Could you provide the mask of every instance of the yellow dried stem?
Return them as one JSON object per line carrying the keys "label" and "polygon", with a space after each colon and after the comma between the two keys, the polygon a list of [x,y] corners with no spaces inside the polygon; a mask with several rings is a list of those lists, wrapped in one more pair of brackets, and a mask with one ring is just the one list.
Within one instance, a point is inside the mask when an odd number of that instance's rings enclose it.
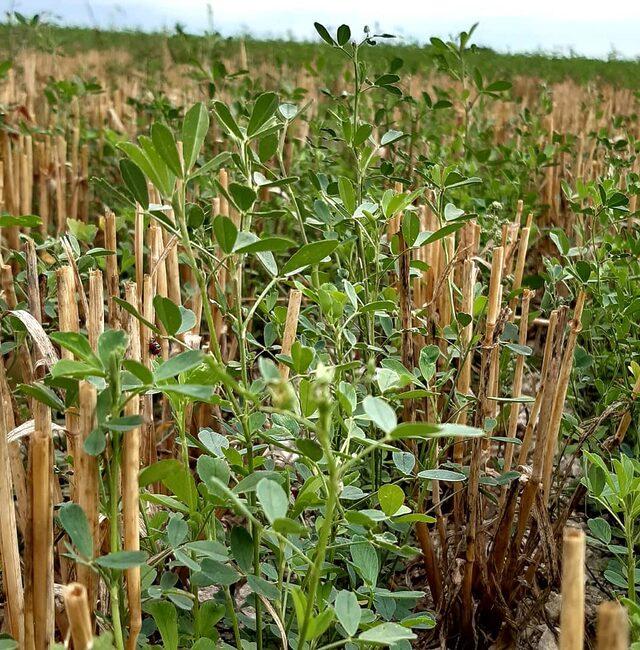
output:
{"label": "yellow dried stem", "polygon": [[585,535],[583,531],[575,528],[565,528],[563,538],[562,579],[561,591],[562,597],[559,646],[560,650],[583,650],[584,646],[584,578],[585,556]]}
{"label": "yellow dried stem", "polygon": [[29,238],[25,243],[24,249],[25,255],[27,282],[27,297],[29,313],[40,323],[42,323],[42,310],[39,287],[39,281],[37,263],[37,257],[33,240]]}
{"label": "yellow dried stem", "polygon": [[94,269],[89,272],[89,311],[87,321],[87,329],[89,342],[93,350],[97,350],[97,344],[99,336],[104,332],[104,298],[103,279],[102,272],[98,269]]}
{"label": "yellow dried stem", "polygon": [[558,438],[567,390],[571,375],[576,344],[581,327],[581,321],[586,295],[583,290],[578,296],[574,312],[574,316],[571,322],[569,334],[561,362],[558,380],[556,384],[546,444],[543,478],[543,496],[548,502],[553,468],[553,462],[557,448]]}
{"label": "yellow dried stem", "polygon": [[35,427],[32,437],[30,449],[31,463],[32,527],[32,536],[33,604],[34,630],[35,646],[37,650],[48,647],[53,638],[54,606],[53,559],[53,504],[52,495],[53,473],[53,460],[51,430],[51,416],[50,409],[39,402],[34,402],[34,413]]}
{"label": "yellow dried stem", "polygon": [[93,610],[90,608],[86,589],[83,584],[75,583],[71,583],[63,588],[63,593],[65,608],[69,623],[69,628],[74,650],[87,650],[93,647],[93,632],[90,612]]}
{"label": "yellow dried stem", "polygon": [[[180,278],[180,274],[177,242],[168,231],[163,231],[163,242],[165,249],[167,249],[165,264],[166,273],[167,293],[168,298],[175,304],[179,306],[182,304]],[[168,218],[173,222],[174,218],[173,211],[167,213]]]}
{"label": "yellow dried stem", "polygon": [[501,284],[502,278],[503,256],[504,250],[502,246],[498,246],[493,249],[491,270],[487,308],[487,321],[485,339],[486,344],[490,342],[497,320],[499,312],[502,292]]}
{"label": "yellow dried stem", "polygon": [[119,310],[117,304],[114,300],[114,297],[120,297],[119,286],[119,276],[117,254],[116,216],[111,210],[106,210],[104,220],[105,248],[114,253],[107,256],[105,261],[107,296],[107,309],[109,326],[113,329],[119,329]]}
{"label": "yellow dried stem", "polygon": [[522,465],[526,463],[528,454],[533,440],[533,432],[535,428],[540,410],[545,389],[545,380],[551,357],[552,348],[558,321],[558,311],[554,310],[550,315],[549,322],[543,355],[543,359],[540,376],[541,380],[536,396],[536,399],[532,408],[519,452],[518,460],[518,464]]}
{"label": "yellow dried stem", "polygon": [[135,268],[135,276],[138,293],[139,302],[137,306],[138,310],[142,310],[143,290],[144,264],[144,213],[140,205],[136,203],[136,208],[134,230],[134,246]]}
{"label": "yellow dried stem", "polygon": [[[522,299],[519,330],[519,345],[525,346],[527,342],[528,324],[528,317],[531,298],[535,293],[529,290],[525,290]],[[521,397],[522,386],[525,361],[525,355],[518,355],[515,366],[512,393],[512,397],[516,399]],[[507,437],[511,439],[515,439],[517,430],[518,418],[520,410],[520,403],[514,402],[511,407],[508,424]],[[512,462],[514,448],[514,444],[506,444],[505,448],[504,463],[504,472],[510,471]]]}
{"label": "yellow dried stem", "polygon": [[[135,427],[124,436],[122,478],[122,496],[124,551],[136,551],[140,549],[139,504],[139,488],[140,448],[141,440],[140,427]],[[135,650],[137,638],[142,625],[140,567],[134,567],[126,570],[126,579],[129,613],[129,634],[127,640],[127,649]],[[132,360],[140,362],[141,358],[140,335],[140,322],[130,314],[127,328],[130,342],[127,356]],[[129,400],[125,407],[125,416],[137,416],[140,412],[140,398],[136,396]],[[126,300],[133,305],[137,305],[138,299],[135,285],[130,283],[125,288]]]}
{"label": "yellow dried stem", "polygon": [[[514,278],[512,287],[512,291],[517,291],[521,288],[529,242],[531,227],[528,225],[522,229],[520,237],[518,249],[518,254],[514,274]],[[511,302],[510,306],[513,311],[518,297],[514,297]],[[530,213],[528,224],[531,218],[532,216]]]}
{"label": "yellow dried stem", "polygon": [[[64,332],[79,332],[79,325],[78,306],[75,288],[75,280],[73,269],[69,266],[63,266],[56,270],[59,320],[59,331]],[[72,458],[76,457],[77,450],[78,424],[78,415],[75,409],[67,409],[65,416],[65,427],[67,435],[68,452]],[[73,359],[74,355],[65,348],[61,348],[61,359]]]}
{"label": "yellow dried stem", "polygon": [[[96,457],[84,452],[84,444],[95,426],[95,412],[97,396],[95,386],[87,381],[80,381],[79,386],[79,407],[80,411],[79,442],[77,446],[75,499],[86,515],[93,542],[94,554],[99,554],[100,545],[99,524],[98,462]],[[98,583],[97,575],[93,569],[84,564],[78,563],[77,568],[77,579],[86,589],[92,613],[95,609]]]}
{"label": "yellow dried stem", "polygon": [[[287,356],[291,355],[291,350],[296,337],[302,294],[301,290],[292,289],[289,294],[288,304],[282,343],[281,354]],[[289,376],[290,368],[283,363],[279,363],[279,369],[282,377],[286,380]]]}
{"label": "yellow dried stem", "polygon": [[[10,429],[7,425],[7,416],[9,412],[6,402],[3,398],[0,404],[0,501],[3,505],[0,509],[0,555],[2,563],[2,584],[5,597],[5,614],[7,618],[8,628],[11,634],[21,648],[24,641],[24,624],[23,620],[24,604],[24,599],[16,523],[15,508],[11,506],[14,496],[13,491],[12,470],[7,435]],[[0,355],[0,371],[4,380],[4,361]]]}
{"label": "yellow dried stem", "polygon": [[628,650],[629,646],[629,619],[625,609],[618,601],[605,601],[598,606],[597,615],[597,650]]}

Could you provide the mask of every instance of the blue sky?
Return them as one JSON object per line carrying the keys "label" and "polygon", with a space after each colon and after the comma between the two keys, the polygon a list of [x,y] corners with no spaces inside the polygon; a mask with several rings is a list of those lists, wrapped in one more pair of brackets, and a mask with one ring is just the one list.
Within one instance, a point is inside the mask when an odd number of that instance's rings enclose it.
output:
{"label": "blue sky", "polygon": [[458,0],[454,2],[407,0],[221,0],[140,0],[136,2],[100,0],[0,0],[3,10],[16,10],[29,14],[43,11],[65,23],[107,27],[133,27],[148,30],[170,28],[179,21],[194,33],[208,28],[211,8],[214,28],[225,35],[249,33],[259,36],[276,36],[302,39],[314,37],[313,21],[318,20],[332,27],[347,22],[354,30],[366,24],[397,34],[408,40],[423,42],[431,35],[448,36],[480,21],[475,41],[501,51],[521,52],[541,50],[566,54],[570,52],[604,58],[613,52],[624,58],[640,58],[640,2],[622,1],[604,3],[600,0],[539,0],[527,3],[502,0]]}

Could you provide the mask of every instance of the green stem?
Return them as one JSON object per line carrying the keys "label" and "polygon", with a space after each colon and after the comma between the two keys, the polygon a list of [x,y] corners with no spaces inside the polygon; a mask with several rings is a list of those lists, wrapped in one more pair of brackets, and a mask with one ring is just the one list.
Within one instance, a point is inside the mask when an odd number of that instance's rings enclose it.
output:
{"label": "green stem", "polygon": [[327,498],[322,526],[320,531],[313,563],[310,569],[310,575],[306,597],[306,606],[304,618],[300,631],[298,642],[298,649],[303,650],[315,606],[316,595],[333,525],[334,515],[337,504],[340,487],[340,480],[338,468],[331,448],[330,431],[330,405],[328,401],[322,400],[319,406],[318,439],[323,449],[327,464],[328,479],[327,484]]}
{"label": "green stem", "polygon": [[[114,553],[118,551],[120,547],[120,537],[118,521],[119,465],[120,445],[120,441],[115,433],[112,442],[112,457],[109,470],[110,514],[110,552]],[[120,588],[119,581],[122,576],[115,578],[112,572],[110,590],[111,602],[111,613],[115,645],[118,650],[123,650],[124,646],[124,642],[122,626],[120,614]]]}
{"label": "green stem", "polygon": [[228,614],[231,619],[234,635],[237,650],[242,650],[242,641],[239,628],[238,619],[235,611],[234,604],[230,591],[230,589],[227,585],[224,589],[225,593],[225,597],[227,605]]}

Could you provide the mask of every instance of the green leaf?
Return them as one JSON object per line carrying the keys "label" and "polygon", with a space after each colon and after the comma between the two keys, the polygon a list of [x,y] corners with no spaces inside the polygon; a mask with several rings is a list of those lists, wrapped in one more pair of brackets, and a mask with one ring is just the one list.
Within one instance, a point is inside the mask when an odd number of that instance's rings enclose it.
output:
{"label": "green leaf", "polygon": [[156,600],[145,604],[145,611],[151,614],[161,635],[162,641],[162,645],[165,650],[178,650],[179,635],[178,634],[177,610],[173,604],[167,601]]}
{"label": "green leaf", "polygon": [[229,254],[233,251],[238,234],[237,228],[231,219],[222,215],[217,215],[214,220],[213,227],[216,240],[224,253]]}
{"label": "green leaf", "polygon": [[591,532],[595,538],[607,545],[611,542],[612,536],[611,528],[608,522],[604,519],[598,516],[597,518],[589,519],[587,523]]}
{"label": "green leaf", "polygon": [[270,479],[264,479],[258,483],[256,490],[258,499],[269,522],[272,523],[277,519],[286,517],[289,503],[287,496],[280,484]]}
{"label": "green leaf", "polygon": [[531,347],[514,343],[505,343],[505,347],[513,352],[518,355],[526,356],[530,356],[533,351]]}
{"label": "green leaf", "polygon": [[403,474],[408,475],[412,472],[416,462],[416,460],[413,454],[409,452],[398,451],[392,453],[392,459],[395,465]]}
{"label": "green leaf", "polygon": [[213,102],[213,111],[221,124],[230,135],[240,140],[243,140],[243,135],[238,125],[226,104],[219,101]]}
{"label": "green leaf", "polygon": [[397,418],[394,410],[387,402],[382,399],[377,397],[367,396],[363,401],[363,409],[376,426],[386,433],[390,432],[396,428],[397,422]]}
{"label": "green leaf", "polygon": [[316,30],[320,36],[324,41],[330,45],[335,46],[336,43],[329,33],[327,29],[321,24],[317,22],[314,22],[314,26]]}
{"label": "green leaf", "polygon": [[570,243],[568,237],[562,229],[558,228],[554,228],[554,229],[550,231],[549,236],[556,246],[558,250],[562,255],[566,255],[569,251],[570,247]]}
{"label": "green leaf", "polygon": [[94,559],[95,563],[105,568],[116,570],[124,570],[145,564],[148,555],[142,551],[117,551]]}
{"label": "green leaf", "polygon": [[171,301],[171,300],[160,295],[156,295],[153,300],[153,304],[157,318],[159,319],[168,334],[175,335],[182,325],[182,315],[177,305]]}
{"label": "green leaf", "polygon": [[301,453],[305,456],[318,463],[323,457],[323,452],[321,446],[316,442],[308,438],[300,438],[296,440],[296,446]]}
{"label": "green leaf", "polygon": [[389,622],[385,622],[361,633],[357,639],[364,643],[368,643],[377,645],[390,646],[405,640],[413,640],[417,638],[415,634],[409,629],[397,623]]}
{"label": "green leaf", "polygon": [[171,548],[175,549],[181,545],[185,540],[188,534],[188,525],[181,515],[174,515],[170,517],[166,532],[167,532],[167,540]]}
{"label": "green leaf", "polygon": [[161,334],[160,329],[154,324],[149,321],[143,317],[133,305],[126,301],[114,295],[113,299],[118,305],[128,313],[135,317],[138,321],[142,323],[148,328],[155,334]]}
{"label": "green leaf", "polygon": [[129,415],[120,417],[112,418],[105,423],[106,428],[112,431],[125,432],[140,426],[144,423],[144,419],[139,415]]}
{"label": "green leaf", "polygon": [[14,216],[5,214],[6,215],[0,215],[0,228],[5,227],[17,227],[34,228],[40,226],[42,222],[40,217],[33,215]]}
{"label": "green leaf", "polygon": [[256,99],[247,128],[247,135],[252,138],[268,121],[275,113],[278,106],[278,98],[276,94],[272,92],[267,92],[262,94]]}
{"label": "green leaf", "polygon": [[230,472],[229,467],[225,459],[221,458],[215,458],[203,455],[198,458],[196,467],[198,475],[205,484],[210,494],[217,497],[221,494],[219,487],[218,481],[227,486],[230,478]]}
{"label": "green leaf", "polygon": [[149,199],[147,182],[143,173],[137,165],[132,161],[128,159],[121,159],[119,163],[120,170],[124,183],[133,196],[135,200],[145,211],[149,205]]}
{"label": "green leaf", "polygon": [[280,599],[280,593],[276,585],[260,577],[250,574],[247,577],[247,583],[253,592],[261,595],[273,601]]}
{"label": "green leaf", "polygon": [[291,257],[285,264],[282,269],[283,274],[288,275],[298,271],[308,266],[317,264],[332,253],[338,246],[339,242],[335,240],[319,240],[321,241],[312,242],[303,246],[291,256]]}
{"label": "green leaf", "polygon": [[51,370],[51,376],[55,378],[64,377],[75,379],[84,379],[91,376],[104,376],[104,371],[84,362],[67,359],[61,359],[55,364]]}
{"label": "green leaf", "polygon": [[349,548],[352,561],[358,572],[368,585],[375,585],[376,583],[380,567],[379,560],[375,549],[371,543],[365,539],[351,544]]}
{"label": "green leaf", "polygon": [[337,31],[337,40],[339,45],[343,46],[348,43],[351,37],[351,31],[348,25],[342,23]]}
{"label": "green leaf", "polygon": [[400,131],[392,129],[388,131],[382,136],[380,144],[382,146],[386,146],[401,139],[404,135],[404,133]]}
{"label": "green leaf", "polygon": [[417,476],[421,478],[433,480],[439,480],[453,482],[464,481],[467,477],[462,473],[449,470],[439,469],[432,469],[430,470],[426,470],[419,472]]}
{"label": "green leaf", "polygon": [[279,252],[295,246],[295,242],[288,238],[276,236],[267,236],[263,238],[255,240],[255,241],[237,246],[233,252],[240,253],[253,253],[271,251]]}
{"label": "green leaf", "polygon": [[274,530],[279,533],[286,536],[291,535],[306,536],[308,533],[308,529],[299,522],[287,517],[282,517],[274,520],[272,524]]}
{"label": "green leaf", "polygon": [[188,350],[169,359],[156,368],[154,372],[155,381],[161,381],[173,377],[198,366],[202,361],[204,355],[201,350]]}
{"label": "green leaf", "polygon": [[436,368],[436,363],[440,353],[438,346],[432,345],[422,347],[419,357],[419,366],[422,376],[427,382],[431,380],[435,374]]}
{"label": "green leaf", "polygon": [[390,432],[390,438],[395,439],[433,437],[448,437],[452,436],[463,437],[481,437],[486,434],[482,429],[454,423],[440,424],[433,424],[421,422],[409,422],[400,424]]}
{"label": "green leaf", "polygon": [[338,620],[350,637],[355,634],[361,621],[362,613],[356,594],[350,591],[343,590],[339,591],[334,604],[334,607]]}
{"label": "green leaf", "polygon": [[491,83],[484,89],[489,92],[500,92],[504,91],[509,90],[512,86],[511,82],[504,80],[500,80]]}
{"label": "green leaf", "polygon": [[[122,142],[117,145],[138,167],[153,184],[162,192],[166,195],[170,195],[171,191],[166,173],[166,169],[162,169],[164,163],[154,151],[150,158],[148,150],[144,150],[139,146],[129,142]],[[161,163],[160,167],[157,162]]]}
{"label": "green leaf", "polygon": [[242,570],[248,573],[252,571],[253,565],[253,539],[250,533],[244,527],[236,526],[231,530],[230,537],[230,547],[232,556]]}
{"label": "green leaf", "polygon": [[103,367],[108,368],[114,355],[119,358],[123,358],[128,346],[128,336],[124,331],[108,329],[99,336],[97,344],[97,354],[102,362]]}
{"label": "green leaf", "polygon": [[41,383],[34,383],[29,385],[23,384],[19,384],[16,389],[23,394],[35,399],[55,411],[64,411],[66,407],[63,402],[52,389]]}
{"label": "green leaf", "polygon": [[446,203],[444,211],[444,216],[446,221],[451,221],[455,220],[464,215],[464,210],[457,208],[453,203]]}
{"label": "green leaf", "polygon": [[92,430],[83,443],[83,448],[86,453],[92,456],[96,456],[103,452],[106,446],[106,438],[102,428],[99,427]]}
{"label": "green leaf", "polygon": [[251,187],[234,182],[229,184],[228,191],[232,200],[238,209],[242,212],[246,212],[250,210],[254,203],[257,197],[256,192]]}
{"label": "green leaf", "polygon": [[191,310],[179,305],[178,307],[180,312],[181,318],[181,323],[179,328],[176,333],[178,335],[190,331],[196,324],[196,317],[195,313]]}
{"label": "green leaf", "polygon": [[446,225],[432,233],[427,231],[420,233],[415,243],[416,248],[441,240],[448,235],[457,231],[463,227],[465,223],[462,219],[457,221],[453,222]]}
{"label": "green leaf", "polygon": [[81,506],[71,502],[67,502],[59,509],[59,519],[62,526],[81,556],[90,560],[93,556],[93,541],[91,532],[87,518]]}
{"label": "green leaf", "polygon": [[343,176],[338,179],[338,184],[339,194],[345,208],[349,214],[353,214],[356,208],[356,197],[353,185],[349,179]]}
{"label": "green leaf", "polygon": [[173,133],[167,126],[161,123],[154,123],[151,128],[151,136],[154,148],[158,154],[174,174],[179,177],[182,177],[183,173],[179,154]]}
{"label": "green leaf", "polygon": [[388,516],[394,515],[400,508],[403,505],[405,496],[403,490],[398,486],[394,484],[385,484],[378,491],[378,498],[382,511]]}
{"label": "green leaf", "polygon": [[209,117],[206,109],[203,103],[199,102],[190,108],[185,115],[183,122],[182,129],[183,152],[185,169],[188,173],[194,165],[204,142],[209,128]]}
{"label": "green leaf", "polygon": [[333,620],[334,616],[334,612],[331,607],[327,607],[311,619],[308,630],[308,639],[311,640],[321,636],[326,631]]}
{"label": "green leaf", "polygon": [[211,584],[216,585],[229,586],[239,581],[241,577],[240,574],[231,567],[216,560],[209,558],[202,560],[201,567],[202,572],[212,581]]}

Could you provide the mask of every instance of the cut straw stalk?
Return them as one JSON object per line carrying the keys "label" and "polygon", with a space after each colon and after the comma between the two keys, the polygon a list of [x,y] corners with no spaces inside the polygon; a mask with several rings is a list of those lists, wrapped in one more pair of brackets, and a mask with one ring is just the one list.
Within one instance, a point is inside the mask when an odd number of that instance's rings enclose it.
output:
{"label": "cut straw stalk", "polygon": [[[473,440],[467,493],[469,523],[466,532],[465,562],[462,585],[462,602],[463,628],[466,633],[472,633],[473,613],[472,590],[475,568],[478,557],[477,540],[479,527],[482,522],[482,506],[480,492],[480,470],[485,442],[481,440]],[[488,398],[493,390],[490,380],[493,375],[489,366],[490,360],[495,359],[492,353],[494,342],[494,334],[500,307],[503,260],[503,248],[499,246],[493,250],[486,325],[481,362],[479,396],[480,403],[476,415],[476,425],[481,426],[491,407]]]}
{"label": "cut straw stalk", "polygon": [[[282,342],[281,354],[287,356],[291,355],[291,350],[296,337],[302,294],[301,290],[292,289],[289,295],[288,306]],[[288,380],[290,369],[286,364],[281,362],[279,366],[280,373],[284,380]]]}
{"label": "cut straw stalk", "polygon": [[616,601],[605,601],[598,606],[597,619],[597,650],[628,650],[629,646],[629,621],[627,613],[624,607]]}
{"label": "cut straw stalk", "polygon": [[[94,554],[99,554],[99,524],[98,464],[96,457],[86,453],[84,449],[84,443],[95,426],[96,389],[89,381],[80,381],[79,388],[80,425],[76,459],[76,501],[86,515],[93,543]],[[91,611],[95,610],[98,583],[96,573],[88,566],[84,564],[77,564],[77,580],[85,587]]]}
{"label": "cut straw stalk", "polygon": [[581,329],[581,321],[586,295],[583,290],[578,296],[568,337],[561,363],[560,370],[553,400],[553,404],[547,437],[544,463],[543,480],[543,491],[544,499],[548,502],[552,476],[554,455],[557,449],[558,437],[566,395],[573,365],[574,354],[578,336]]}
{"label": "cut straw stalk", "polygon": [[[153,415],[153,395],[144,395],[143,400],[142,409],[145,422],[142,439],[142,460],[145,465],[149,465],[157,460],[156,436]],[[153,305],[152,279],[149,275],[145,274],[143,280],[143,297],[138,297],[139,303],[143,305],[143,315],[146,320],[153,324],[155,317],[155,313]],[[140,329],[141,353],[141,360],[144,365],[151,369],[151,361],[149,347],[152,331],[142,323]]]}
{"label": "cut straw stalk", "polygon": [[558,322],[559,311],[555,310],[550,315],[549,322],[543,355],[543,359],[540,376],[541,382],[537,392],[535,401],[531,411],[525,432],[519,452],[518,464],[522,465],[526,463],[528,454],[533,440],[533,432],[535,428],[540,410],[545,391],[545,380],[550,362],[555,334]]}
{"label": "cut straw stalk", "polygon": [[[4,402],[0,404],[0,504],[0,551],[2,563],[2,583],[5,596],[5,612],[7,617],[9,632],[22,648],[24,641],[24,631],[23,622],[24,600],[16,524],[11,466],[7,437],[8,429],[6,425],[7,406]],[[0,356],[0,364],[4,372],[4,363]]]}
{"label": "cut straw stalk", "polygon": [[104,300],[103,279],[102,272],[96,269],[89,272],[89,311],[87,321],[87,326],[89,342],[93,350],[96,351],[98,339],[104,330]]}
{"label": "cut straw stalk", "polygon": [[562,600],[560,619],[560,639],[559,646],[560,650],[583,650],[584,644],[584,577],[585,555],[585,535],[583,531],[575,528],[566,528],[563,537],[563,553],[562,584],[561,588]]}
{"label": "cut straw stalk", "polygon": [[[79,326],[79,318],[75,287],[75,280],[73,269],[69,266],[63,266],[56,270],[59,320],[59,331],[64,332],[78,332]],[[65,416],[65,425],[67,436],[68,453],[74,460],[77,454],[78,415],[75,409],[67,409]],[[65,348],[61,348],[61,359],[73,359],[74,355]],[[72,485],[75,490],[75,480]]]}
{"label": "cut straw stalk", "polygon": [[32,535],[33,603],[35,650],[48,647],[53,637],[54,608],[53,559],[53,519],[52,498],[53,464],[50,409],[39,402],[34,402],[35,429],[32,436],[30,452],[31,453]]}
{"label": "cut straw stalk", "polygon": [[135,277],[138,295],[140,301],[136,307],[141,311],[143,307],[142,300],[143,293],[144,271],[144,213],[140,205],[136,204],[135,222],[134,229],[134,247],[135,269]]}
{"label": "cut straw stalk", "polygon": [[[139,512],[139,482],[138,478],[140,465],[140,426],[128,431],[124,438],[122,474],[122,495],[124,551],[138,551],[140,547]],[[140,568],[136,566],[126,570],[126,579],[129,613],[129,634],[127,640],[127,650],[135,650],[137,638],[141,629],[142,620],[141,609],[141,597]],[[128,355],[130,359],[140,362],[141,358],[140,335],[140,322],[135,318],[129,315],[128,330],[130,341]],[[137,416],[140,412],[140,398],[134,395],[125,406],[125,416]],[[138,303],[136,286],[130,282],[125,288],[126,300],[134,306]]]}
{"label": "cut straw stalk", "polygon": [[119,289],[119,277],[117,255],[116,217],[112,211],[107,210],[104,217],[104,225],[105,247],[114,254],[106,256],[106,275],[108,314],[108,321],[111,328],[115,329],[119,327],[119,310],[114,298],[120,296]]}
{"label": "cut straw stalk", "polygon": [[[473,354],[470,347],[473,336],[473,320],[461,331],[461,342],[463,359],[457,381],[456,390],[466,401],[471,391],[471,377]],[[471,315],[473,311],[474,289],[477,270],[476,264],[470,259],[465,259],[463,264],[462,285],[462,312]],[[463,519],[463,508],[464,492],[456,489],[454,496],[454,520],[459,527],[462,523]],[[466,446],[464,438],[460,438],[455,441],[453,452],[453,462],[462,465]],[[466,402],[457,414],[456,421],[460,424],[466,424],[468,419],[469,406]]]}
{"label": "cut straw stalk", "polygon": [[[528,316],[531,297],[534,295],[534,291],[525,290],[522,299],[519,330],[519,345],[526,346],[528,329]],[[521,397],[525,359],[525,355],[518,355],[515,368],[514,375],[512,393],[512,398],[517,399]],[[507,437],[511,439],[515,439],[517,430],[518,418],[520,410],[520,403],[513,402],[509,418]],[[503,472],[510,472],[514,449],[514,444],[506,444],[504,458],[504,467]]]}
{"label": "cut straw stalk", "polygon": [[90,610],[88,602],[87,592],[84,585],[79,583],[71,583],[64,588],[63,593],[65,608],[69,622],[69,627],[74,650],[87,650],[93,646],[93,634]]}

